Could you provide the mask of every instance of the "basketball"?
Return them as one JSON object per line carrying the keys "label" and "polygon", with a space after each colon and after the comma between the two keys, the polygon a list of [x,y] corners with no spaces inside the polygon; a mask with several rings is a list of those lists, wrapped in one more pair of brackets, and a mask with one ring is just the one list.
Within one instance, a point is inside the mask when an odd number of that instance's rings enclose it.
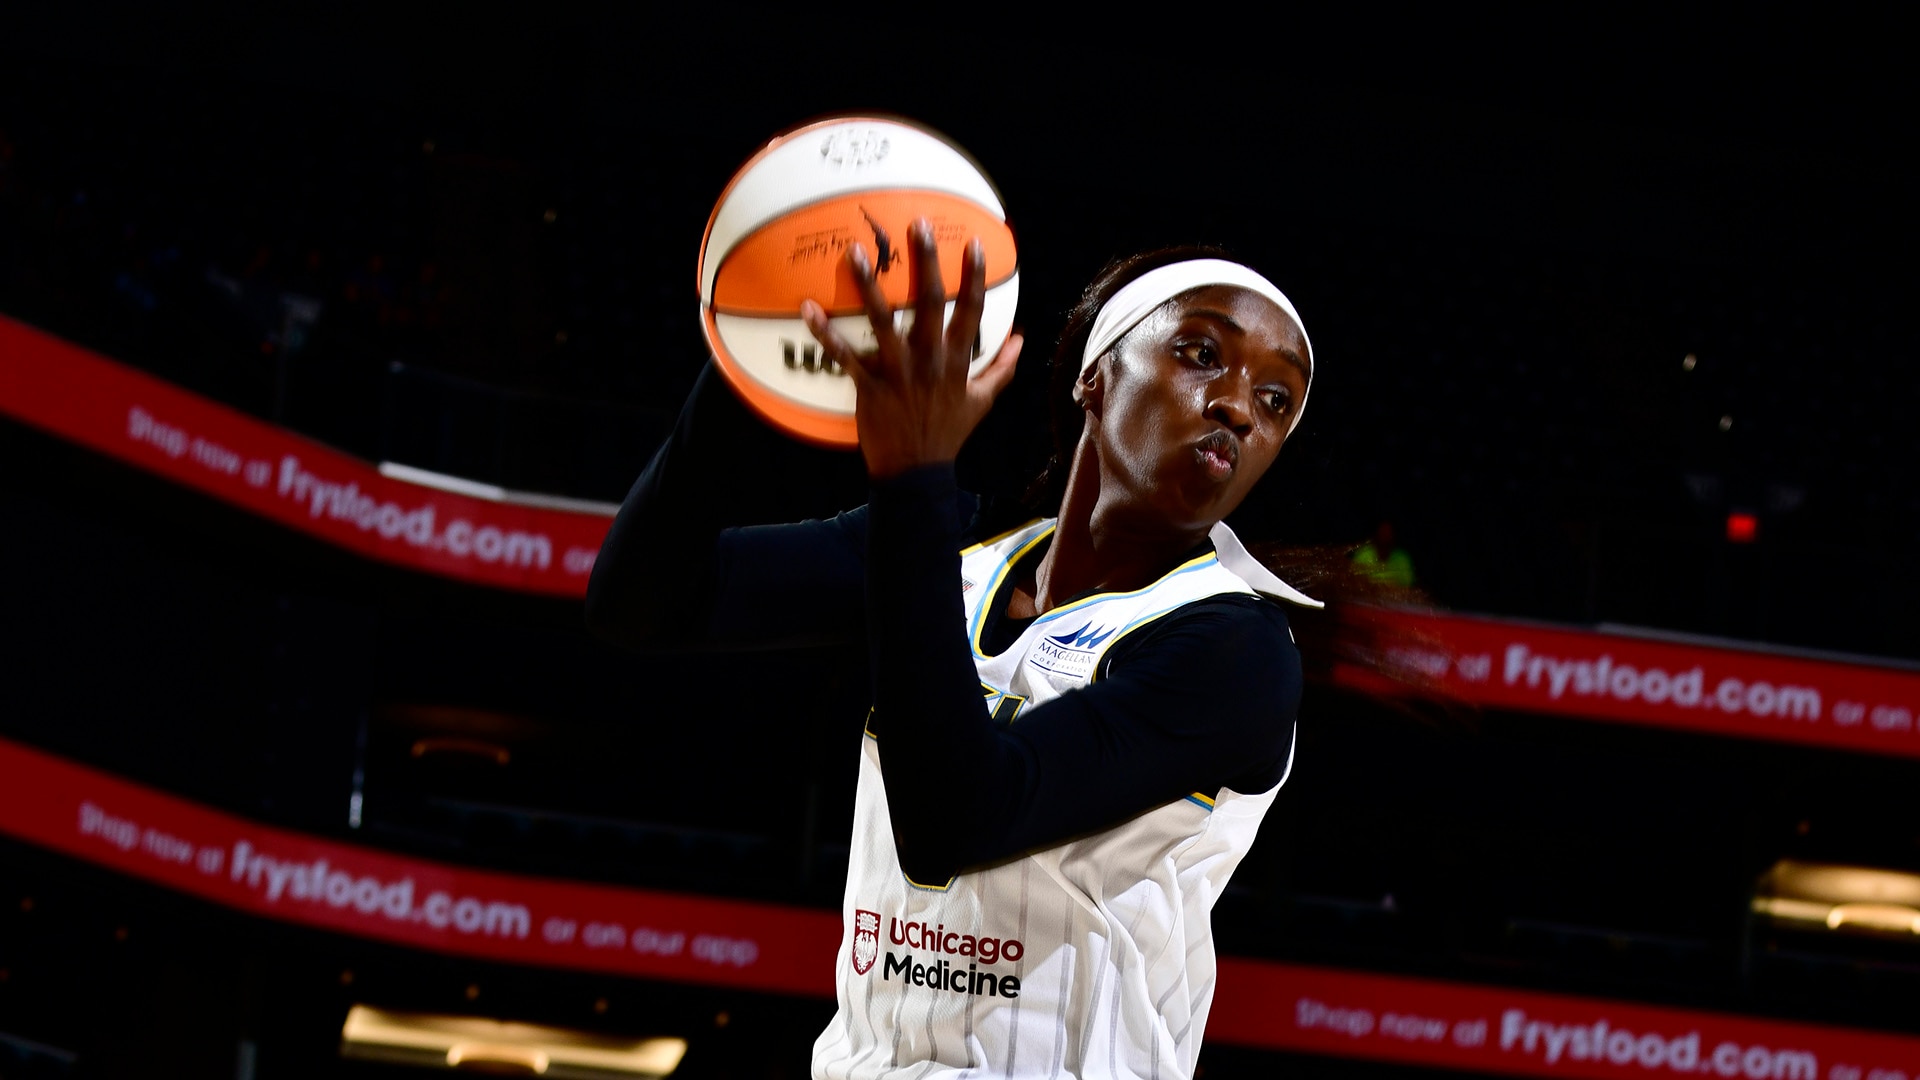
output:
{"label": "basketball", "polygon": [[850,244],[864,244],[883,293],[903,326],[909,317],[908,227],[919,218],[933,225],[950,319],[957,294],[965,245],[978,237],[984,251],[987,289],[974,361],[976,370],[995,354],[1011,330],[1019,290],[1016,250],[1002,201],[992,183],[970,156],[940,134],[900,119],[845,115],[815,122],[777,136],[737,170],[712,211],[700,249],[698,275],[703,331],[718,368],[737,393],[768,422],[802,439],[837,447],[857,446],[854,384],[844,370],[827,359],[800,317],[801,301],[811,299],[826,309],[836,330],[859,349],[876,342],[845,256]]}

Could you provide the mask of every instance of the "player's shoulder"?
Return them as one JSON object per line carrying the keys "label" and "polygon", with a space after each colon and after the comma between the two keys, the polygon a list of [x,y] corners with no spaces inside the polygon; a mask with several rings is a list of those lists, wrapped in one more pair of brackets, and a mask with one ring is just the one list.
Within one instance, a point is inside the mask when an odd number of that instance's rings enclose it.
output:
{"label": "player's shoulder", "polygon": [[1224,592],[1191,600],[1145,625],[1116,646],[1115,658],[1169,640],[1197,643],[1211,651],[1288,667],[1298,667],[1298,653],[1284,605],[1261,595],[1241,592]]}
{"label": "player's shoulder", "polygon": [[1251,635],[1276,637],[1291,646],[1293,641],[1285,604],[1257,593],[1225,592],[1196,599],[1168,615],[1169,620],[1203,620],[1222,627],[1231,627]]}
{"label": "player's shoulder", "polygon": [[1261,781],[1251,788],[1233,784],[1236,790],[1265,790],[1278,780],[1304,684],[1304,670],[1281,605],[1258,595],[1236,592],[1204,597],[1183,605],[1118,642],[1107,654],[1102,676],[1128,680],[1164,691],[1173,687],[1183,705],[1177,722],[1187,731],[1243,749],[1249,761],[1267,762],[1274,767],[1256,770]]}

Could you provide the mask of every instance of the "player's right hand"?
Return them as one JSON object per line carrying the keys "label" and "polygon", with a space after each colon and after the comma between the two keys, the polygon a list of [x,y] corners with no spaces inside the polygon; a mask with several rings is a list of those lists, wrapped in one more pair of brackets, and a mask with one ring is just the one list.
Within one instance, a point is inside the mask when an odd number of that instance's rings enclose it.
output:
{"label": "player's right hand", "polygon": [[1002,390],[1010,383],[1024,338],[1011,334],[993,359],[974,374],[969,371],[985,297],[985,258],[978,240],[968,243],[962,264],[963,279],[951,321],[943,325],[945,293],[932,228],[923,218],[909,229],[912,322],[902,334],[873,273],[869,254],[858,243],[849,248],[847,261],[861,292],[877,347],[864,353],[856,350],[832,328],[822,306],[810,300],[802,304],[802,317],[825,351],[847,371],[857,387],[856,416],[860,445],[871,479],[885,479],[924,465],[952,462]]}

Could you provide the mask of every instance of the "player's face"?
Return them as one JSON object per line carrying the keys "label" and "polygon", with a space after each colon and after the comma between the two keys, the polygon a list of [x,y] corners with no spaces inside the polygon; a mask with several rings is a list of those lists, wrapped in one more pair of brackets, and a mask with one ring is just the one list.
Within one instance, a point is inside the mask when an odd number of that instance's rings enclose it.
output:
{"label": "player's face", "polygon": [[1271,465],[1286,437],[1307,385],[1304,343],[1293,320],[1267,298],[1235,286],[1209,286],[1177,296],[1127,333],[1076,388],[1097,421],[1095,435],[1101,466],[1101,502],[1111,511],[1148,514],[1178,529],[1208,528],[1237,507]]}

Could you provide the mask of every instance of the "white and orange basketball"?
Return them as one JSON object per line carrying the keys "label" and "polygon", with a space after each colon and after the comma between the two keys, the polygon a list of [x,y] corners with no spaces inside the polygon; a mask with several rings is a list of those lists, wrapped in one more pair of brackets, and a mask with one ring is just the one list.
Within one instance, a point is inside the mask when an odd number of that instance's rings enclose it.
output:
{"label": "white and orange basketball", "polygon": [[710,217],[699,255],[699,285],[704,333],[721,372],[747,403],[774,425],[813,442],[845,447],[857,446],[852,379],[826,359],[799,315],[801,302],[810,298],[825,307],[839,333],[858,347],[871,347],[874,338],[845,256],[849,244],[864,244],[884,294],[902,325],[909,317],[908,227],[920,217],[933,224],[950,319],[967,241],[978,237],[985,253],[987,290],[975,363],[976,369],[995,354],[1011,330],[1018,294],[1017,252],[1000,197],[989,179],[965,152],[934,132],[898,119],[849,115],[812,123],[776,137],[733,176]]}

